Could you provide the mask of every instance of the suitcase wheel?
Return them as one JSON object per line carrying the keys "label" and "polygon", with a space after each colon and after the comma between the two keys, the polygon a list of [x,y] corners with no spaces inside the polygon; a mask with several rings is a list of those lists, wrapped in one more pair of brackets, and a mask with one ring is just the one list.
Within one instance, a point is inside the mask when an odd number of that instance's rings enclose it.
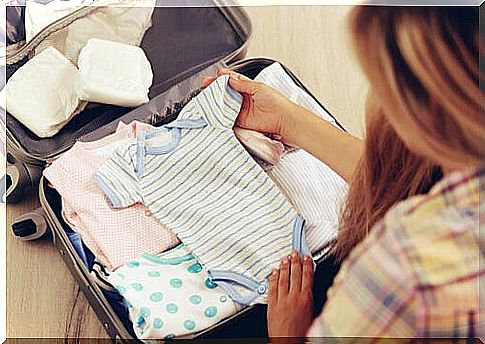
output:
{"label": "suitcase wheel", "polygon": [[38,208],[30,212],[23,214],[14,220],[11,226],[12,233],[19,239],[27,241],[39,239],[41,237],[47,232],[48,228],[44,213],[42,208]]}

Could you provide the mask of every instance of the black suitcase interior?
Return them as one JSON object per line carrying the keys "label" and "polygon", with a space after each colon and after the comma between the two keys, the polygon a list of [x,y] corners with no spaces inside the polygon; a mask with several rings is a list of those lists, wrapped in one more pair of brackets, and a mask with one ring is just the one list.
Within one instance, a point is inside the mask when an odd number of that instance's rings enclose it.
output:
{"label": "black suitcase interior", "polygon": [[[246,46],[251,30],[250,22],[245,13],[240,7],[217,7],[155,7],[152,17],[152,25],[145,33],[141,45],[151,64],[154,78],[149,94],[150,100],[187,77],[218,61],[229,62],[240,59],[245,56]],[[75,117],[54,137],[41,139],[24,126],[7,112],[6,122],[9,151],[21,159],[24,155],[24,160],[30,158],[43,160],[54,157],[71,147],[77,139],[86,134],[111,122],[129,112],[130,108],[90,103],[84,111]],[[15,63],[8,64],[6,72],[7,79],[21,66],[29,60],[25,58]]]}
{"label": "black suitcase interior", "polygon": [[[94,141],[114,132],[119,122],[129,123],[136,120],[157,126],[165,124],[175,119],[179,110],[201,89],[201,80],[204,75],[214,75],[218,68],[227,67],[253,78],[263,69],[276,61],[260,58],[243,60],[251,30],[249,19],[241,7],[215,7],[193,8],[155,8],[152,20],[152,26],[146,33],[141,45],[151,62],[154,74],[154,81],[149,94],[150,102],[135,109],[97,104],[91,104],[52,138],[40,139],[10,115],[6,114],[8,154],[19,162],[43,165],[71,147],[77,141]],[[41,178],[39,188],[39,198],[52,234],[53,242],[111,338],[123,342],[135,339],[129,328],[125,328],[118,315],[90,274],[65,233],[70,229],[61,216],[61,197],[48,183],[47,179]],[[190,338],[266,338],[266,306],[259,305],[248,308],[212,327]],[[326,298],[326,292],[339,268],[332,257],[325,256],[317,263],[315,295],[315,315],[320,312]],[[7,66],[7,77],[11,76],[27,59]],[[295,76],[285,68],[296,84],[311,94]]]}

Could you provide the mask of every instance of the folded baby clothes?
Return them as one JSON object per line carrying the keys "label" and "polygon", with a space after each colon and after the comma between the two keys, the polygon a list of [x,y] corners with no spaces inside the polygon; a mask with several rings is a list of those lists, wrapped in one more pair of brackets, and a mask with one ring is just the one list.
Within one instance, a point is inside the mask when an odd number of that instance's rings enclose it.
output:
{"label": "folded baby clothes", "polygon": [[327,253],[336,240],[339,226],[339,216],[343,202],[346,196],[347,186],[346,182],[329,167],[304,150],[298,150],[284,155],[278,164],[267,170],[268,174],[305,220],[305,234],[308,245],[314,259],[318,259]]}
{"label": "folded baby clothes", "polygon": [[147,58],[143,50],[139,47],[126,44],[98,39],[90,39],[79,55],[78,64],[80,75],[77,90],[79,98],[86,101],[129,107],[136,107],[149,101],[148,92],[153,80],[153,75],[150,63]]}
{"label": "folded baby clothes", "polygon": [[[274,183],[237,140],[232,129],[240,108],[242,96],[228,86],[228,76],[221,76],[183,108],[177,120],[159,129],[139,134],[137,142],[122,145],[110,160],[97,171],[95,180],[115,207],[122,208],[139,202],[144,203],[157,218],[168,226],[192,252],[207,270],[213,280],[223,287],[235,301],[244,304],[265,303],[267,294],[267,279],[273,268],[278,267],[282,258],[290,254],[293,249],[309,255],[304,236],[304,222]],[[165,145],[156,144],[157,137],[168,134],[172,136],[172,141]]]}
{"label": "folded baby clothes", "polygon": [[81,236],[84,243],[95,255],[99,261],[109,269],[112,270],[135,258],[143,252],[154,253],[171,248],[179,242],[175,235],[157,221],[143,205],[139,204],[121,210],[110,208],[106,202],[103,194],[94,183],[94,176],[96,169],[106,161],[117,147],[128,140],[132,140],[144,130],[154,127],[134,122],[127,126],[121,124],[116,133],[98,141],[86,143],[78,142],[69,150],[44,170],[44,175],[57,190],[63,199],[63,214],[67,221]]}
{"label": "folded baby clothes", "polygon": [[116,270],[107,278],[125,299],[128,306],[135,332],[138,338],[144,340],[149,339],[172,338],[199,332],[206,329],[237,312],[240,308],[227,295],[222,288],[211,282],[196,259],[184,245],[180,245],[166,252],[156,255],[144,254]]}
{"label": "folded baby clothes", "polygon": [[[315,259],[319,258],[326,253],[336,238],[339,226],[339,213],[347,192],[347,183],[328,166],[302,149],[284,154],[279,162],[266,171],[299,213],[305,220],[305,234],[308,245]],[[335,121],[311,96],[298,86],[294,82],[279,63],[275,63],[261,71],[255,79],[275,89],[296,103],[306,108],[324,119],[337,126]]]}
{"label": "folded baby clothes", "polygon": [[79,76],[78,71],[61,53],[54,48],[50,47],[31,59],[11,76],[6,85],[6,101],[7,111],[35,134],[41,138],[53,136],[77,113],[81,110],[85,103],[80,103],[76,93],[76,83]]}

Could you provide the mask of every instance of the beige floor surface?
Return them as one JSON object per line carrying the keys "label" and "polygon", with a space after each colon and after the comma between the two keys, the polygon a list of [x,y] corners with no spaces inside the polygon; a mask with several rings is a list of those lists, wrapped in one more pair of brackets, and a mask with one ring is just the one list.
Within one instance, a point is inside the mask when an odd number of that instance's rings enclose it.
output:
{"label": "beige floor surface", "polygon": [[[252,7],[247,9],[253,24],[253,36],[249,46],[248,57],[265,56],[278,60],[291,69],[343,125],[356,135],[361,135],[363,126],[363,109],[367,87],[359,68],[351,52],[346,27],[346,17],[349,11],[349,7],[321,6],[313,7],[292,6],[288,7]],[[87,302],[67,269],[49,241],[23,242],[16,240],[8,231],[7,236],[7,337],[55,337],[59,338],[75,337],[107,338],[106,332]],[[24,212],[37,206],[37,201],[33,198],[20,204],[7,207],[7,229],[15,217]]]}

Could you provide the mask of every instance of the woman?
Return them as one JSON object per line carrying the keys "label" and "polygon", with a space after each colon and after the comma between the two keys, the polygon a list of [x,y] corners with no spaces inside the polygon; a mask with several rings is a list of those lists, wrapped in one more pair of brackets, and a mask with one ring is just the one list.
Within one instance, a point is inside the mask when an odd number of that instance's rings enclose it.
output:
{"label": "woman", "polygon": [[[480,90],[478,8],[398,7],[361,7],[356,8],[351,16],[352,32],[356,50],[371,87],[366,118],[367,122],[366,139],[363,143],[331,126],[311,113],[292,103],[270,88],[229,71],[231,86],[243,94],[245,100],[237,123],[242,127],[278,135],[313,154],[350,182],[349,196],[343,213],[336,253],[345,261],[329,293],[327,302],[322,312],[316,319],[312,319],[312,297],[313,269],[310,257],[301,258],[295,253],[283,260],[280,267],[271,274],[268,302],[268,324],[270,337],[364,336],[381,337],[475,337],[482,333],[478,326],[480,318],[478,280],[485,272],[478,262],[484,257],[480,249],[478,227],[485,214],[479,203],[480,182],[485,181],[480,152],[484,137],[480,105],[482,94]],[[434,185],[438,178],[442,170],[443,178]]]}

